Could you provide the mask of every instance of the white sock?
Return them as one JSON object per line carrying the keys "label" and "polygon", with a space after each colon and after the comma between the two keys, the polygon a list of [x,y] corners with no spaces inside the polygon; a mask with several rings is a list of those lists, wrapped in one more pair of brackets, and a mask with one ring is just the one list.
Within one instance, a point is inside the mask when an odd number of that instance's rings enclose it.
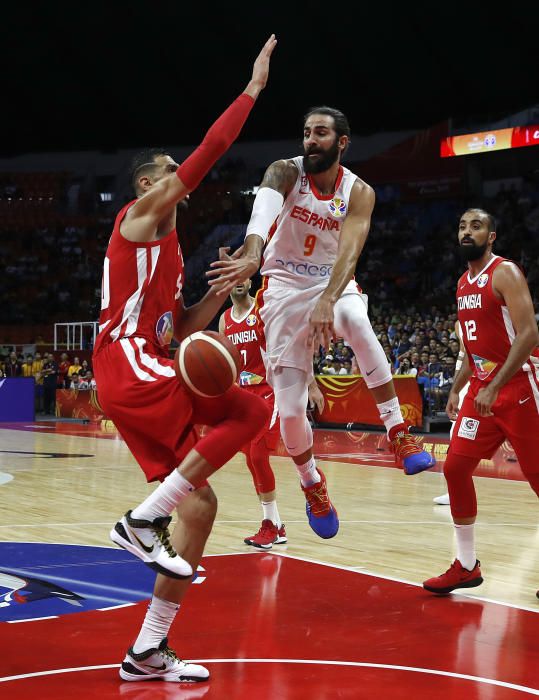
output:
{"label": "white sock", "polygon": [[463,567],[471,571],[475,567],[476,561],[476,557],[474,537],[474,524],[464,525],[455,525],[455,530],[457,545],[457,557]]}
{"label": "white sock", "polygon": [[311,457],[306,463],[299,465],[295,464],[297,470],[300,477],[301,483],[305,488],[321,481],[321,477],[316,468],[316,463],[314,457]]}
{"label": "white sock", "polygon": [[271,520],[273,524],[280,528],[282,524],[279,514],[277,506],[276,500],[268,502],[262,501],[261,500],[261,504],[263,512],[263,519],[267,519]]}
{"label": "white sock", "polygon": [[138,636],[133,646],[133,651],[137,654],[152,648],[157,648],[164,638],[168,636],[169,630],[180,607],[178,604],[153,597],[151,601],[142,626]]}
{"label": "white sock", "polygon": [[400,407],[399,401],[396,396],[388,401],[378,404],[377,407],[379,411],[380,417],[384,424],[388,433],[395,426],[404,422]]}
{"label": "white sock", "polygon": [[132,517],[136,519],[143,519],[152,521],[156,518],[170,515],[181,500],[191,493],[196,488],[189,482],[175,469],[145,500],[132,511]]}

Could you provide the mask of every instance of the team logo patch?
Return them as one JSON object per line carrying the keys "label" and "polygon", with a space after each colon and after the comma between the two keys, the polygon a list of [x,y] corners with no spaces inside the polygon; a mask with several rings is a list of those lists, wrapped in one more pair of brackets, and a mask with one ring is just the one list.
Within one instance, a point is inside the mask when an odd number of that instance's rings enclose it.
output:
{"label": "team logo patch", "polygon": [[484,274],[481,274],[477,281],[477,286],[480,288],[485,287],[488,281],[489,277],[490,276],[486,273],[482,273]]}
{"label": "team logo patch", "polygon": [[248,326],[252,326],[256,325],[257,320],[256,315],[252,314],[251,314],[247,317],[246,322],[246,323]]}
{"label": "team logo patch", "polygon": [[472,358],[474,363],[476,376],[482,381],[488,378],[497,367],[497,363],[479,356],[472,354]]}
{"label": "team logo patch", "polygon": [[463,417],[458,431],[458,436],[467,439],[471,440],[475,440],[480,421],[476,419],[467,417]]}
{"label": "team logo patch", "polygon": [[168,346],[172,340],[174,327],[173,322],[172,311],[168,311],[160,316],[156,324],[156,334],[158,341],[161,346]]}
{"label": "team logo patch", "polygon": [[259,384],[263,382],[264,378],[259,375],[244,370],[240,373],[239,382],[240,386],[251,386]]}
{"label": "team logo patch", "polygon": [[328,206],[330,213],[336,218],[341,218],[346,215],[347,208],[344,200],[338,197],[334,197],[329,203]]}

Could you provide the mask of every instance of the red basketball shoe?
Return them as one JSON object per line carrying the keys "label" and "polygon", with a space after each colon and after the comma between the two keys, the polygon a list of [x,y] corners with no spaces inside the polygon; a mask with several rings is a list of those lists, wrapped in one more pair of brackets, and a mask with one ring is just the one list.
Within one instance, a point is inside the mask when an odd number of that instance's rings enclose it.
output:
{"label": "red basketball shoe", "polygon": [[283,523],[279,529],[270,519],[264,519],[258,532],[254,535],[244,539],[245,544],[251,545],[255,547],[270,550],[274,544],[283,544],[287,542],[287,538],[284,524]]}
{"label": "red basketball shoe", "polygon": [[429,579],[423,583],[423,587],[429,591],[441,595],[446,595],[458,588],[471,588],[479,586],[483,581],[480,568],[480,563],[477,559],[474,567],[471,571],[463,567],[457,558],[450,567],[444,574]]}
{"label": "red basketball shoe", "polygon": [[390,442],[390,446],[395,455],[395,459],[398,464],[403,467],[406,474],[411,475],[419,473],[436,465],[436,462],[434,457],[422,449],[417,438],[409,432],[409,425],[402,423],[390,429],[388,437]]}

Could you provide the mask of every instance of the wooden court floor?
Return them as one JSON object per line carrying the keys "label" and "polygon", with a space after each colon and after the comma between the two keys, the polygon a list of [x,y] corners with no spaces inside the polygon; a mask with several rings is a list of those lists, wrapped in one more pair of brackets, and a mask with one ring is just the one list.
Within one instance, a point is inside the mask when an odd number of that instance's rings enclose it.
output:
{"label": "wooden court floor", "polygon": [[[294,469],[286,457],[274,456],[279,508],[290,541],[269,554],[253,552],[242,541],[260,526],[260,510],[243,456],[236,457],[210,480],[219,500],[219,510],[198,581],[180,613],[191,628],[186,658],[206,659],[215,681],[171,695],[170,684],[151,684],[152,697],[289,698],[364,697],[357,688],[370,688],[381,697],[434,697],[500,698],[539,694],[539,599],[539,534],[536,497],[514,466],[490,468],[487,476],[476,477],[479,506],[477,546],[485,583],[464,595],[436,598],[422,590],[421,581],[446,569],[454,556],[453,530],[448,507],[434,506],[432,498],[446,491],[440,468],[409,478],[393,465],[387,450],[359,437],[318,431],[315,444],[341,524],[339,535],[329,542],[318,539],[307,525],[303,498]],[[148,684],[119,684],[115,670],[142,618],[151,589],[151,572],[121,550],[112,549],[107,535],[113,523],[152,489],[111,425],[49,424],[0,425],[0,587],[0,645],[4,649],[18,643],[30,624],[48,637],[62,636],[60,659],[49,655],[42,665],[4,654],[0,676],[0,697],[30,697],[37,689],[28,680],[39,678],[42,697],[71,697],[68,683],[55,672],[68,668],[85,675],[84,687],[105,697],[150,698]],[[29,617],[8,620],[16,607],[8,577],[31,575],[61,583],[45,557],[61,560],[58,547],[72,554],[74,545],[85,545],[95,572],[104,556],[122,556],[121,565],[130,566],[130,588],[137,589],[124,610],[117,583],[109,584],[115,595],[104,595],[109,618],[104,628],[96,609],[35,617],[42,602],[26,603]],[[108,644],[97,669],[89,673],[93,658],[70,659],[72,645],[84,646],[72,625],[82,615],[98,636],[106,630]],[[215,622],[236,629],[240,609],[245,618],[226,643]],[[447,648],[428,659],[445,628]],[[324,665],[326,688],[312,662]],[[242,659],[241,679],[231,661]],[[264,664],[263,685],[254,664]],[[318,623],[305,627],[305,620],[314,614]],[[72,577],[65,588],[77,594]],[[369,637],[378,653],[370,656]],[[507,648],[513,661],[507,667]],[[72,685],[77,673],[68,673]]]}

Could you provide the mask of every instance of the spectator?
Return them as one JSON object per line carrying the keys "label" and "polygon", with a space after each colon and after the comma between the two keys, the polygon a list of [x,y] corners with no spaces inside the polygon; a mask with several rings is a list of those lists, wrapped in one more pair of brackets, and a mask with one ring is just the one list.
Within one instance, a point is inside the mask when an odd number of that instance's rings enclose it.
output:
{"label": "spectator", "polygon": [[336,373],[333,362],[334,362],[334,358],[331,354],[327,354],[325,357],[323,362],[320,368],[320,374],[331,375],[337,374]]}
{"label": "spectator", "polygon": [[43,413],[44,409],[43,395],[44,391],[43,381],[44,381],[42,372],[44,363],[40,352],[36,352],[32,364],[32,375],[34,376],[35,384],[35,410],[36,414]]}
{"label": "spectator", "polygon": [[411,362],[408,356],[405,356],[399,366],[397,370],[397,374],[402,375],[413,376],[413,377],[417,376],[417,369],[411,366]]}
{"label": "spectator", "polygon": [[452,385],[455,372],[455,360],[451,356],[443,358],[441,365],[441,371],[437,373],[437,386],[433,386],[431,390],[432,406],[433,410],[438,411],[443,411],[447,403],[450,390]]}
{"label": "spectator", "polygon": [[338,374],[341,375],[351,375],[352,373],[351,369],[352,367],[352,363],[350,359],[345,359],[341,364],[340,370],[339,370]]}
{"label": "spectator", "polygon": [[21,376],[26,377],[33,377],[32,367],[33,363],[33,358],[32,354],[27,354],[25,362],[22,363],[21,368]]}
{"label": "spectator", "polygon": [[44,413],[50,415],[56,415],[56,394],[58,371],[58,365],[55,360],[52,353],[48,353],[44,361],[42,373],[43,377],[43,404]]}
{"label": "spectator", "polygon": [[81,379],[85,379],[87,375],[90,371],[91,374],[91,369],[89,364],[87,360],[83,360],[81,365],[81,369],[79,370],[79,374],[81,378]]}
{"label": "spectator", "polygon": [[79,357],[75,357],[74,360],[73,364],[69,366],[68,372],[67,376],[68,380],[71,380],[73,374],[76,373],[78,374],[81,371],[82,367],[79,360]]}
{"label": "spectator", "polygon": [[7,363],[5,364],[4,373],[7,378],[13,378],[21,376],[22,372],[21,365],[18,360],[16,353],[12,351],[9,356]]}
{"label": "spectator", "polygon": [[87,370],[86,375],[79,383],[78,389],[82,390],[96,390],[97,387],[95,379],[91,370]]}
{"label": "spectator", "polygon": [[320,369],[323,362],[320,352],[320,350],[319,350],[314,353],[313,358],[313,372],[316,376],[316,374],[320,374]]}
{"label": "spectator", "polygon": [[69,369],[71,365],[70,361],[68,357],[67,353],[62,353],[60,358],[60,362],[58,365],[58,388],[68,388],[68,380],[67,378]]}

